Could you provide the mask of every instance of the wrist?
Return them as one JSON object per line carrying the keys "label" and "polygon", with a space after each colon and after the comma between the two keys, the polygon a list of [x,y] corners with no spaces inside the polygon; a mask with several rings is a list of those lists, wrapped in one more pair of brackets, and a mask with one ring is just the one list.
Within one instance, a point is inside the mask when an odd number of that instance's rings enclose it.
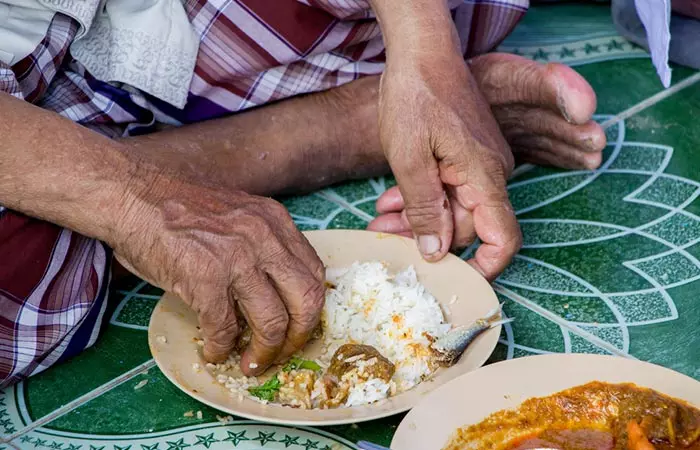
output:
{"label": "wrist", "polygon": [[136,155],[131,147],[126,146],[122,154],[122,158],[116,171],[117,176],[111,182],[114,189],[103,199],[97,199],[95,203],[107,202],[112,205],[110,213],[105,216],[102,226],[103,232],[98,238],[102,240],[115,250],[119,250],[130,241],[145,238],[148,233],[149,227],[144,224],[153,223],[168,193],[175,189],[172,177],[165,176],[153,163],[145,161]]}
{"label": "wrist", "polygon": [[128,150],[128,146],[109,140],[93,157],[83,163],[71,182],[64,187],[64,192],[58,201],[53,201],[44,214],[40,214],[44,219],[101,241],[114,248],[117,242],[123,239],[124,226],[134,215],[133,211],[139,203],[136,199],[142,198],[154,178]]}
{"label": "wrist", "polygon": [[399,2],[392,0],[370,0],[380,25],[382,32],[387,54],[387,63],[391,64],[394,60],[404,62],[415,59],[433,58],[437,55],[445,57],[461,57],[459,38],[452,20],[447,0],[407,0]]}

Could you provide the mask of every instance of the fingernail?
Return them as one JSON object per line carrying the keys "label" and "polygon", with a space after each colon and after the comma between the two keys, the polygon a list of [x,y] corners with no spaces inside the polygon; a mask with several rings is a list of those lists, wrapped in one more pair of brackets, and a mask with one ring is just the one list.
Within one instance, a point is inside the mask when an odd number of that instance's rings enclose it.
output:
{"label": "fingernail", "polygon": [[439,252],[441,248],[441,241],[439,237],[434,235],[423,235],[418,237],[418,245],[421,253],[425,256],[431,256]]}

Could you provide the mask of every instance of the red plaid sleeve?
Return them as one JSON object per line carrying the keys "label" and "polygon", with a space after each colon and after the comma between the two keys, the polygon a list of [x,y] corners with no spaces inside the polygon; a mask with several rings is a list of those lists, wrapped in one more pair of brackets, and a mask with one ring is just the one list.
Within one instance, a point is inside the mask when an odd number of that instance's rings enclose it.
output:
{"label": "red plaid sleeve", "polygon": [[298,0],[302,3],[324,10],[333,16],[340,19],[357,19],[374,17],[368,0]]}

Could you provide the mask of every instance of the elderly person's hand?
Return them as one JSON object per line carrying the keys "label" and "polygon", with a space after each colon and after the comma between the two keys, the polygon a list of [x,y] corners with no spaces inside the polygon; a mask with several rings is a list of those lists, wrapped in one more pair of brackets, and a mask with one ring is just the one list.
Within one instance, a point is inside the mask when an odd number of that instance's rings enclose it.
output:
{"label": "elderly person's hand", "polygon": [[252,332],[252,340],[242,356],[241,367],[246,374],[259,374],[274,362],[287,358],[304,345],[318,324],[324,300],[324,266],[304,236],[299,232],[285,208],[271,199],[235,192],[208,188],[158,176],[146,189],[130,189],[135,194],[126,199],[128,213],[116,229],[110,242],[120,263],[150,282],[178,295],[197,312],[205,343],[204,354],[207,361],[218,362],[228,357],[246,321]]}
{"label": "elderly person's hand", "polygon": [[58,115],[0,93],[0,110],[8,112],[0,124],[3,172],[0,178],[0,204],[106,242],[124,266],[161,288],[177,294],[197,312],[205,341],[204,354],[209,361],[220,361],[228,357],[246,321],[252,332],[251,340],[242,357],[241,368],[248,375],[259,374],[272,363],[290,356],[305,344],[319,322],[325,295],[323,264],[282,205],[268,198],[253,196],[222,187],[205,186],[206,181],[183,175],[184,171],[167,169],[144,159],[142,148],[105,138]]}
{"label": "elderly person's hand", "polygon": [[521,245],[521,234],[506,192],[506,181],[513,167],[512,153],[467,67],[460,52],[458,40],[445,2],[416,0],[394,3],[389,7],[380,0],[374,0],[387,45],[387,66],[381,80],[379,114],[381,143],[398,182],[400,192],[391,192],[380,201],[380,210],[389,214],[376,222],[371,228],[414,236],[424,257],[431,261],[438,261],[453,247],[464,247],[479,237],[482,243],[471,262],[486,278],[493,279],[505,268]]}

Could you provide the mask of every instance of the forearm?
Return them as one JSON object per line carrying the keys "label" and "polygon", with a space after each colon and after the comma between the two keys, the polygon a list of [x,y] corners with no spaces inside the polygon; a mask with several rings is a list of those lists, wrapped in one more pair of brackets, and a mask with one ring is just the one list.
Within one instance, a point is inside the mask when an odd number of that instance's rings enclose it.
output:
{"label": "forearm", "polygon": [[153,164],[177,173],[180,177],[233,190],[242,190],[250,194],[266,196],[311,191],[348,178],[377,176],[386,172],[386,162],[378,144],[377,127],[377,100],[378,80],[374,77],[367,77],[327,91],[297,97],[229,116],[135,137],[127,138],[122,141],[144,158],[148,158]]}
{"label": "forearm", "polygon": [[[279,103],[229,116],[209,120],[160,131],[146,135],[124,138],[121,142],[134,152],[142,155],[155,165],[177,173],[181,176],[199,181],[219,183],[221,176],[235,171],[238,179],[232,181],[243,186],[249,185],[253,180],[239,178],[249,176],[259,178],[259,168],[264,167],[275,167],[281,158],[288,158],[291,153],[302,157],[304,149],[327,145],[335,139],[328,129],[318,126],[317,104],[309,104],[310,96],[289,99]],[[276,180],[260,180],[268,185]]]}
{"label": "forearm", "polygon": [[446,58],[461,57],[459,39],[450,14],[447,0],[406,0],[402,1],[388,0],[370,0],[381,28],[386,48],[388,65],[399,59],[403,61],[416,59],[413,57]]}
{"label": "forearm", "polygon": [[136,166],[121,150],[121,144],[112,141],[53,113],[16,99],[0,92],[0,205],[23,213],[76,231],[84,235],[110,242],[126,195],[129,180]]}

